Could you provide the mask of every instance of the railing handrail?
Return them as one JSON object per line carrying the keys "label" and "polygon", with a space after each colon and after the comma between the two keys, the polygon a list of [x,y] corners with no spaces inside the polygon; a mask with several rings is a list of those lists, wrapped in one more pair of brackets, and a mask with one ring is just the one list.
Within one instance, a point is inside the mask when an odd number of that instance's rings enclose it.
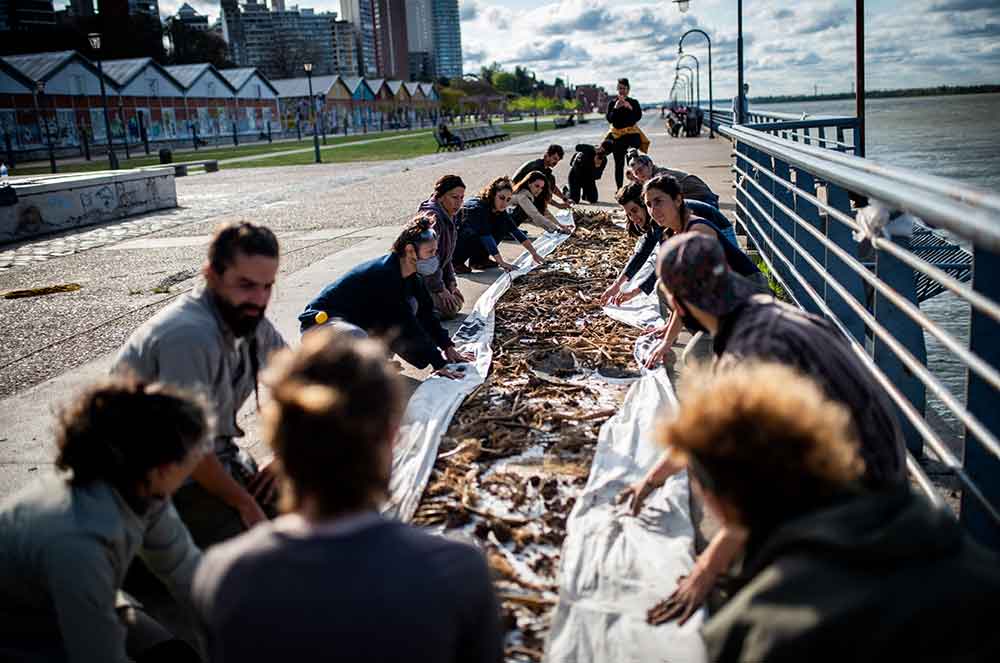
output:
{"label": "railing handrail", "polygon": [[[888,203],[893,207],[913,214],[932,224],[943,228],[962,238],[995,252],[1000,252],[1000,224],[996,223],[995,214],[1000,213],[1000,196],[946,179],[921,174],[918,187],[914,182],[914,172],[874,162],[869,160],[780,139],[744,126],[720,127],[723,134],[769,153],[793,165],[806,169],[815,176],[834,183],[848,190]],[[947,197],[950,201],[944,202],[941,197]]]}

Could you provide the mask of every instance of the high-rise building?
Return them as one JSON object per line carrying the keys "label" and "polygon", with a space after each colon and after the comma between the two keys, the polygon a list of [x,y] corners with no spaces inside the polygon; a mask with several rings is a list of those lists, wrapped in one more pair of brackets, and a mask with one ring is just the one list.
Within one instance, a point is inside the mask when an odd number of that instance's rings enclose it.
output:
{"label": "high-rise building", "polygon": [[431,0],[434,63],[437,76],[450,78],[461,77],[463,72],[462,65],[462,53],[460,24],[458,0]]}
{"label": "high-rise building", "polygon": [[376,40],[379,76],[390,79],[409,80],[409,63],[405,0],[376,0],[375,5]]}
{"label": "high-rise building", "polygon": [[358,52],[358,74],[362,76],[379,76],[375,23],[375,0],[341,0],[341,15],[343,19],[352,23],[355,28]]}
{"label": "high-rise building", "polygon": [[409,73],[411,82],[433,82],[436,77],[434,70],[432,53],[426,51],[409,51]]}
{"label": "high-rise building", "polygon": [[200,32],[207,32],[209,28],[208,16],[199,14],[195,9],[185,2],[178,10],[177,15],[172,18],[189,30]]}
{"label": "high-rise building", "polygon": [[345,76],[356,76],[358,71],[357,40],[353,24],[344,20],[334,20],[331,24],[331,31],[333,55],[333,73]]}
{"label": "high-rise building", "polygon": [[220,19],[223,30],[223,38],[228,46],[228,56],[231,61],[239,65],[244,66],[248,65],[244,51],[244,45],[245,41],[243,32],[241,11],[238,0],[220,0]]}
{"label": "high-rise building", "polygon": [[433,36],[431,6],[431,0],[408,0],[406,4],[408,45],[410,52],[433,52]]}
{"label": "high-rise building", "polygon": [[257,68],[266,76],[272,78],[294,77],[302,75],[302,65],[307,62],[313,64],[313,72],[317,75],[326,75],[339,72],[335,70],[334,24],[336,20],[336,13],[317,13],[312,9],[301,9],[297,6],[292,6],[288,9],[278,9],[278,2],[274,11],[269,11],[265,5],[252,0],[248,0],[241,8],[241,28],[244,39],[241,49],[244,59],[240,64]]}
{"label": "high-rise building", "polygon": [[93,16],[95,12],[94,0],[70,0],[70,9],[73,16],[78,17]]}
{"label": "high-rise building", "polygon": [[0,31],[6,30],[29,31],[54,28],[56,24],[56,18],[52,0],[0,0]]}

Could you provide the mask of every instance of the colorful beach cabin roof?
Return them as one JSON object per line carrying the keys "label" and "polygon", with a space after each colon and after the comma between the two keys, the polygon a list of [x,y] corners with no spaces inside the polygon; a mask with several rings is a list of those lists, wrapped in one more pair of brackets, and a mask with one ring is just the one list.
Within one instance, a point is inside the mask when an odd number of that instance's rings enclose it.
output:
{"label": "colorful beach cabin roof", "polygon": [[212,65],[208,63],[169,66],[165,69],[184,87],[188,97],[215,98],[232,97],[236,91],[226,78]]}
{"label": "colorful beach cabin roof", "polygon": [[351,94],[351,98],[356,101],[375,101],[375,95],[370,86],[366,83],[365,79],[358,77],[342,77],[342,80]]}
{"label": "colorful beach cabin roof", "polygon": [[424,95],[427,100],[431,101],[435,101],[439,100],[439,96],[433,84],[431,83],[420,83],[420,88]]}
{"label": "colorful beach cabin roof", "polygon": [[382,101],[391,101],[393,98],[392,92],[386,84],[385,79],[365,79],[368,86],[377,100]]}
{"label": "colorful beach cabin roof", "polygon": [[244,68],[222,69],[219,73],[223,75],[237,92],[238,97],[246,99],[273,99],[278,97],[278,91],[272,83],[267,79],[254,67]]}
{"label": "colorful beach cabin roof", "polygon": [[426,96],[422,89],[420,83],[412,82],[406,82],[404,86],[412,99],[415,100],[425,100]]}
{"label": "colorful beach cabin roof", "polygon": [[[33,92],[38,82],[44,83],[45,94],[78,95],[100,95],[100,80],[98,71],[95,65],[76,51],[61,51],[57,52],[4,56],[3,60],[25,80],[29,81],[30,88]],[[105,84],[115,89],[111,79],[105,74]]]}
{"label": "colorful beach cabin roof", "polygon": [[[303,98],[309,96],[309,77],[299,77],[295,78],[272,80],[271,82],[276,90],[279,98]],[[340,83],[340,77],[336,75],[312,76],[312,90],[314,96],[328,96]]]}
{"label": "colorful beach cabin roof", "polygon": [[399,102],[406,102],[410,100],[410,95],[402,81],[396,80],[386,82],[395,100]]}
{"label": "colorful beach cabin roof", "polygon": [[109,60],[101,63],[106,77],[113,81],[113,86],[121,96],[158,97],[184,97],[185,87],[162,66],[150,58],[134,58],[130,59]]}

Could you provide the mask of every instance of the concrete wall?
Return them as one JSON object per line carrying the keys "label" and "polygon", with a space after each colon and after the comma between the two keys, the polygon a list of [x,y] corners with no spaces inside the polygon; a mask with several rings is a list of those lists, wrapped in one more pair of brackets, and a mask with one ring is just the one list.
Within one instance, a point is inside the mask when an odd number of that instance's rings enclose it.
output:
{"label": "concrete wall", "polygon": [[14,178],[12,183],[19,199],[15,205],[0,206],[0,244],[8,243],[72,228],[121,219],[157,210],[177,207],[177,200],[173,169],[169,169],[112,174],[71,175],[40,178]]}

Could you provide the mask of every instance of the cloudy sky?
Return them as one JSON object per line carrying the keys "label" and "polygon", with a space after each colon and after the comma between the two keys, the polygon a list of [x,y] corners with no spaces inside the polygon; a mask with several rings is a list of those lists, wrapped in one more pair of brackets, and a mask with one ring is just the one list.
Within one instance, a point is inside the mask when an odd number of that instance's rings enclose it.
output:
{"label": "cloudy sky", "polygon": [[[460,0],[464,60],[467,73],[495,61],[510,70],[516,65],[525,65],[550,82],[558,74],[575,84],[595,82],[611,89],[617,76],[629,76],[635,96],[644,100],[663,99],[673,77],[679,36],[690,27],[700,27],[713,38],[714,93],[720,98],[731,96],[736,86],[736,0],[692,0],[686,14],[666,0]],[[876,89],[955,84],[1000,83],[1000,0],[867,0],[865,16],[867,89]],[[849,91],[854,78],[855,21],[853,0],[751,0],[744,3],[745,71],[752,95],[812,93],[816,84],[821,92]],[[685,49],[701,61],[703,94],[707,96],[707,53],[704,40],[693,34],[685,40]],[[302,6],[339,11],[339,0],[299,0]],[[197,9],[215,17],[218,3],[188,0]],[[181,4],[180,0],[160,0],[161,12],[169,14]]]}

